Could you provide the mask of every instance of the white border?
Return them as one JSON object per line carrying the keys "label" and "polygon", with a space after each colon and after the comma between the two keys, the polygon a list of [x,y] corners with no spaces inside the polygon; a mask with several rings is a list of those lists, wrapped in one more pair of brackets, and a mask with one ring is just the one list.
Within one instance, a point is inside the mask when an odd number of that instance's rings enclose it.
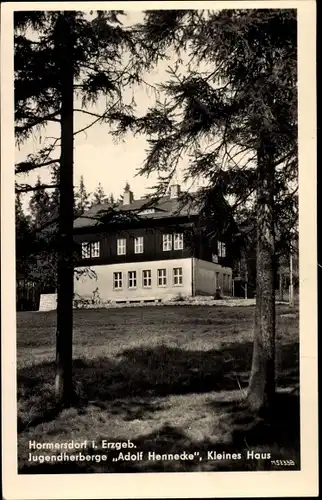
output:
{"label": "white border", "polygon": [[[6,500],[89,498],[148,498],[267,497],[271,496],[288,497],[314,496],[318,494],[317,405],[317,277],[316,162],[316,49],[315,45],[316,29],[316,9],[314,0],[280,1],[171,2],[154,2],[149,5],[145,2],[90,2],[57,2],[36,2],[5,3],[1,5],[1,146],[1,218],[2,238],[1,253],[2,275],[1,285],[2,327],[2,421],[3,496]],[[261,472],[235,472],[100,474],[58,475],[36,475],[25,476],[17,474],[16,387],[16,345],[14,233],[14,162],[13,67],[13,10],[76,10],[105,9],[143,10],[149,8],[184,8],[189,8],[285,8],[298,8],[299,105],[300,247],[300,363],[301,385],[301,471]]]}

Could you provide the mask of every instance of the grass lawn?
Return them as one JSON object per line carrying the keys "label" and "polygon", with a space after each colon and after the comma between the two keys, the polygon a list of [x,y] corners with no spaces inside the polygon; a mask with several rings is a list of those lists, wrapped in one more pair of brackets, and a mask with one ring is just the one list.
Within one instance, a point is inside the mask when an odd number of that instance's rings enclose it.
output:
{"label": "grass lawn", "polygon": [[[55,312],[24,312],[17,315],[18,439],[18,460],[20,473],[128,472],[244,470],[284,470],[273,460],[292,460],[286,469],[299,469],[299,365],[298,311],[291,310],[286,306],[277,306],[277,379],[278,391],[276,403],[270,422],[255,420],[245,409],[242,402],[251,366],[254,307],[242,307],[178,306],[140,307],[103,310],[77,310],[74,314],[74,376],[77,398],[73,406],[58,413],[54,403],[55,349]],[[29,441],[40,443],[60,443],[72,440],[78,444],[87,440],[87,447],[80,452],[93,456],[90,460],[40,461],[42,455],[59,455],[60,450],[34,450],[29,448]],[[135,448],[104,449],[104,442],[132,442]],[[193,459],[165,457],[161,461],[153,452],[160,455],[185,452],[193,454]],[[251,453],[270,453],[273,463],[268,456],[260,459]],[[80,450],[62,450],[69,456],[79,454]],[[208,451],[222,453],[222,457],[216,458]]]}

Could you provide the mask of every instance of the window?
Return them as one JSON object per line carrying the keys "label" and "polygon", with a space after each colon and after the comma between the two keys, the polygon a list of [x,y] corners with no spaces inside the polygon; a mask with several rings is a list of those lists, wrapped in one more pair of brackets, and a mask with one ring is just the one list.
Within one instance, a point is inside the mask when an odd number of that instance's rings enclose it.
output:
{"label": "window", "polygon": [[113,275],[113,288],[116,289],[120,289],[123,287],[123,283],[122,272],[114,272]]}
{"label": "window", "polygon": [[170,234],[164,234],[163,237],[163,251],[171,251],[172,249],[172,235]]}
{"label": "window", "polygon": [[174,234],[174,250],[182,250],[183,248],[183,233],[176,233],[178,234]]}
{"label": "window", "polygon": [[143,237],[136,237],[134,241],[134,253],[138,254],[139,253],[143,253]]}
{"label": "window", "polygon": [[158,281],[158,286],[166,286],[167,284],[167,276],[166,269],[158,269],[157,273]]}
{"label": "window", "polygon": [[144,288],[147,288],[152,286],[152,274],[151,270],[143,270],[142,273],[142,283]]}
{"label": "window", "polygon": [[126,239],[124,238],[117,240],[117,255],[125,255],[126,253]]}
{"label": "window", "polygon": [[136,288],[137,284],[136,271],[129,271],[128,274],[128,287],[131,288]]}
{"label": "window", "polygon": [[223,258],[226,257],[226,244],[222,242],[218,241],[218,256]]}
{"label": "window", "polygon": [[82,242],[82,258],[85,259],[92,258],[96,258],[100,256],[100,244],[99,240],[94,242]]}
{"label": "window", "polygon": [[183,274],[181,266],[180,268],[174,268],[173,271],[173,285],[175,286],[182,285],[183,283]]}

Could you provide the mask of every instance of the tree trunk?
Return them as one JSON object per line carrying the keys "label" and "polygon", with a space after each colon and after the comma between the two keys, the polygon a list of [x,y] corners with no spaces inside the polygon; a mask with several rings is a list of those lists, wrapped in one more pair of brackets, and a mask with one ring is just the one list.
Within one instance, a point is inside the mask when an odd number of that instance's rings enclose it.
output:
{"label": "tree trunk", "polygon": [[58,62],[60,75],[61,97],[61,141],[60,178],[59,245],[57,288],[57,321],[56,344],[56,370],[55,389],[57,401],[64,405],[69,404],[73,393],[72,374],[72,348],[73,326],[73,212],[74,203],[73,182],[73,59],[73,47],[71,29],[71,15],[67,12],[61,15],[57,24]]}
{"label": "tree trunk", "polygon": [[256,260],[257,265],[255,323],[253,355],[252,365],[247,398],[250,408],[256,411],[267,410],[271,408],[275,393],[275,301],[274,268],[275,237],[274,232],[274,170],[270,146],[262,140],[258,153],[257,219],[257,237]]}

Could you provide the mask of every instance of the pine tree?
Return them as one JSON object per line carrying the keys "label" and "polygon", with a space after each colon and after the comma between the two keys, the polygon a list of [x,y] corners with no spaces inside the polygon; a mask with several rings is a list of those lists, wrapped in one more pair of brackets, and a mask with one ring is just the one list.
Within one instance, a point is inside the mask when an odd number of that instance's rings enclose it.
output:
{"label": "pine tree", "polygon": [[16,242],[16,269],[18,273],[22,273],[24,275],[28,275],[28,271],[30,266],[30,259],[28,259],[27,253],[29,248],[30,242],[31,225],[30,216],[25,215],[23,209],[21,195],[20,193],[16,193],[15,204],[15,220]]}
{"label": "pine tree", "polygon": [[125,193],[129,192],[131,188],[130,189],[130,185],[128,181],[127,180],[123,190],[123,194],[120,194],[117,200],[117,203],[123,203],[124,196],[124,192]]}
{"label": "pine tree", "polygon": [[[182,155],[186,154],[190,159],[186,178],[204,177],[210,186],[200,191],[205,201],[204,209],[207,213],[207,200],[219,193],[234,199],[232,208],[244,206],[250,199],[256,208],[256,258],[257,262],[256,305],[253,360],[249,385],[248,400],[250,407],[258,411],[272,408],[275,392],[275,295],[274,291],[275,237],[276,227],[282,223],[280,207],[286,201],[292,206],[294,202],[292,183],[297,184],[297,39],[296,11],[285,9],[261,9],[214,11],[183,10],[179,11],[145,11],[145,22],[141,26],[142,58],[147,59],[151,68],[171,50],[177,55],[177,61],[169,72],[169,80],[161,86],[165,96],[143,117],[124,116],[119,123],[118,132],[132,131],[147,134],[150,146],[141,174],[159,173],[162,177],[160,189],[168,184]],[[185,56],[189,63],[182,62]]]}
{"label": "pine tree", "polygon": [[93,203],[96,204],[101,204],[106,200],[106,196],[104,190],[104,189],[101,183],[99,183],[96,189],[93,194]]}
{"label": "pine tree", "polygon": [[15,202],[15,214],[16,232],[18,233],[22,233],[26,231],[30,228],[30,217],[26,215],[25,214],[23,208],[22,201],[22,197],[20,193],[16,193]]}
{"label": "pine tree", "polygon": [[35,187],[36,188],[31,198],[29,203],[29,207],[31,215],[32,223],[35,227],[39,227],[45,219],[48,214],[49,210],[49,196],[45,189],[41,180],[40,176],[38,176],[37,181]]}
{"label": "pine tree", "polygon": [[[110,123],[126,109],[122,96],[124,86],[137,82],[139,59],[131,59],[125,68],[123,57],[126,51],[135,54],[135,47],[130,30],[123,28],[119,19],[123,11],[99,11],[90,13],[90,17],[79,11],[22,12],[15,12],[15,133],[18,144],[28,139],[35,130],[41,131],[50,121],[60,125],[60,137],[16,165],[16,173],[26,172],[42,167],[48,167],[59,164],[59,202],[57,256],[57,282],[56,395],[59,403],[69,404],[73,393],[72,382],[72,348],[74,255],[73,232],[74,206],[73,177],[73,144],[75,135],[84,131],[97,123]],[[81,130],[74,131],[74,113],[85,113],[92,121]],[[105,100],[106,106],[102,115],[89,110],[100,96]],[[20,186],[19,190],[32,191],[34,186]],[[58,144],[61,155],[52,157]]]}

